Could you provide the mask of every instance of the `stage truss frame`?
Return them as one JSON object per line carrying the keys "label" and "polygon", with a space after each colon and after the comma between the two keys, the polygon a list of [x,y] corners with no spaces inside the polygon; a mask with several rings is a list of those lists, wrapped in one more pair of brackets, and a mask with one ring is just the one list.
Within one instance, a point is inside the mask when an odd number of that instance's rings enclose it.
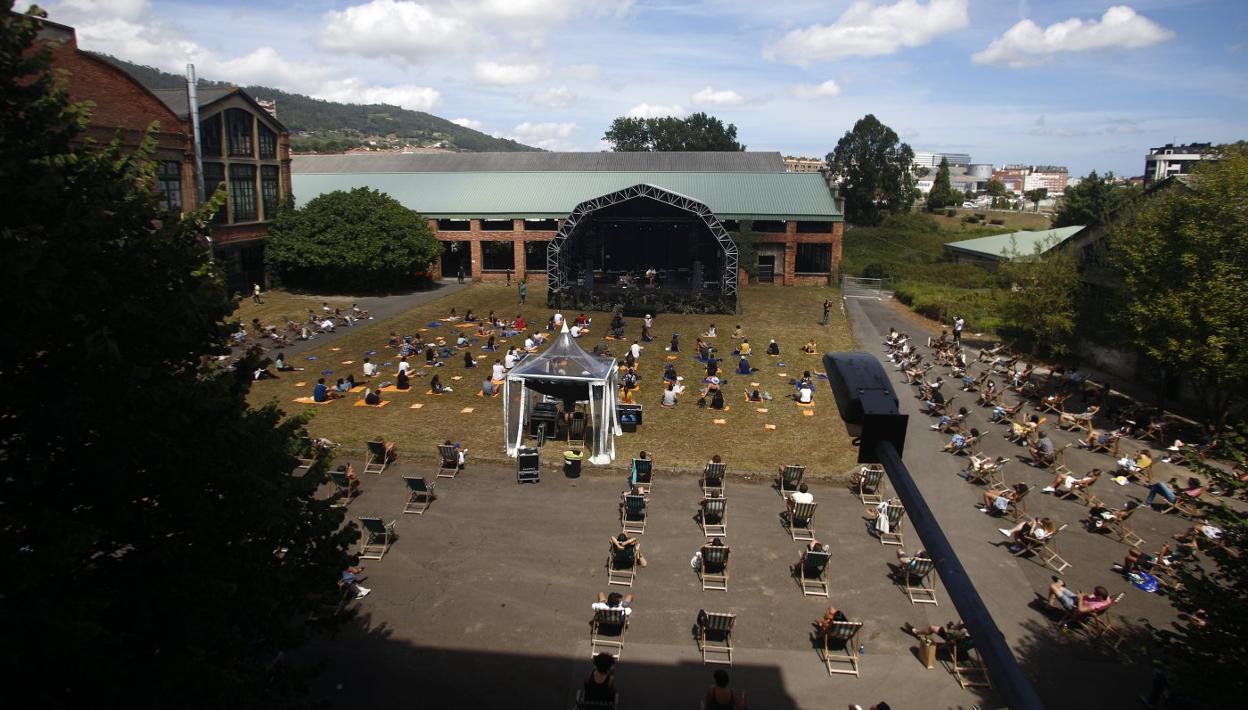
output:
{"label": "stage truss frame", "polygon": [[569,285],[569,266],[562,257],[563,247],[581,222],[602,209],[637,198],[649,198],[675,207],[700,218],[720,245],[725,257],[725,268],[719,279],[721,294],[736,297],[738,289],[738,253],[736,245],[715,214],[704,204],[694,199],[651,184],[639,184],[579,203],[568,216],[547,248],[547,264],[548,290],[553,293],[565,291]]}

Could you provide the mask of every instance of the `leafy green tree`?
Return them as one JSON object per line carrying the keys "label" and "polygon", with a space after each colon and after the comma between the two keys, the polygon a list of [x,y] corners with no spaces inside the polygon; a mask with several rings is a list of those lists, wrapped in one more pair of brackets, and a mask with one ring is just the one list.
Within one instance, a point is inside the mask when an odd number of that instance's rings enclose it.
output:
{"label": "leafy green tree", "polygon": [[1033,203],[1035,212],[1039,210],[1039,203],[1047,197],[1048,192],[1047,188],[1035,188],[1035,189],[1024,191],[1024,197]]}
{"label": "leafy green tree", "polygon": [[7,336],[0,339],[0,371],[30,391],[0,399],[0,479],[5,483],[0,510],[0,561],[9,572],[0,584],[1,644],[8,649],[6,702],[14,707],[105,707],[138,704],[155,707],[293,706],[307,676],[278,656],[308,638],[309,618],[336,584],[351,533],[339,512],[313,496],[326,475],[320,467],[299,478],[290,475],[302,420],[286,420],[273,403],[253,410],[246,401],[254,355],[231,373],[204,363],[227,352],[228,318],[234,307],[204,242],[205,228],[216,203],[177,219],[161,213],[154,189],[154,138],[149,134],[138,153],[84,138],[90,107],[70,104],[44,49],[32,51],[40,26],[30,15],[12,14],[12,0],[2,0],[0,14],[0,184],[7,206],[0,214],[0,298],[15,306],[6,313]]}
{"label": "leafy green tree", "polygon": [[1060,357],[1071,353],[1078,311],[1079,273],[1074,255],[1064,250],[1054,250],[1056,239],[1044,244],[1036,244],[1033,254],[1022,254],[1013,242],[1007,252],[1011,259],[1001,265],[1000,272],[1003,281],[1010,286],[1002,305],[1002,321],[1008,335],[1018,341],[1019,345],[1036,353]]}
{"label": "leafy green tree", "polygon": [[384,193],[361,186],[348,192],[336,191],[318,196],[299,209],[279,214],[270,227],[266,251],[267,264],[286,286],[310,289],[343,289],[361,292],[410,287],[416,283],[416,272],[425,269],[442,251],[425,218]]}
{"label": "leafy green tree", "polygon": [[1232,405],[1242,399],[1248,387],[1248,330],[1244,326],[1244,314],[1248,312],[1248,214],[1248,143],[1223,146],[1221,160],[1200,162],[1193,170],[1186,187],[1177,185],[1156,194],[1111,228],[1108,252],[1122,278],[1123,320],[1133,342],[1144,355],[1170,373],[1191,381],[1204,407],[1207,420],[1220,430]]}
{"label": "leafy green tree", "polygon": [[954,194],[950,181],[950,172],[947,158],[942,156],[934,179],[933,186],[928,194],[926,206],[929,211],[933,211],[955,203]]}
{"label": "leafy green tree", "polygon": [[739,267],[745,270],[750,279],[757,279],[758,273],[758,253],[757,248],[758,236],[754,229],[752,220],[743,220],[739,222],[737,239],[735,241],[738,251],[738,261]]}
{"label": "leafy green tree", "polygon": [[737,128],[705,113],[696,113],[683,119],[674,117],[641,118],[621,117],[615,119],[604,135],[604,140],[611,144],[614,151],[619,152],[717,151],[743,151],[747,148],[737,141]]}
{"label": "leafy green tree", "polygon": [[893,130],[879,121],[875,116],[869,114],[856,122],[852,130],[847,131],[827,158],[831,174],[839,176],[841,190],[846,202],[846,217],[852,224],[877,225],[885,215],[908,211],[914,203],[914,180],[911,173],[914,154],[910,146],[902,142]]}
{"label": "leafy green tree", "polygon": [[989,196],[996,197],[1004,197],[1007,192],[1004,185],[1000,180],[994,179],[990,179],[986,186],[986,192]]}
{"label": "leafy green tree", "polygon": [[1055,227],[1082,225],[1107,222],[1112,213],[1136,199],[1143,192],[1140,187],[1117,185],[1112,172],[1102,177],[1094,170],[1076,184],[1067,188],[1055,214],[1053,223]]}

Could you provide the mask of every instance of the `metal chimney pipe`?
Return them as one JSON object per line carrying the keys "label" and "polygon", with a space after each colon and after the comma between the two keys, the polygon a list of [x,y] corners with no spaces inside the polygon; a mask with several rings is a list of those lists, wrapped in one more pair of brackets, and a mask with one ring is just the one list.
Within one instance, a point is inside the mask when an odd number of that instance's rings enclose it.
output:
{"label": "metal chimney pipe", "polygon": [[[197,83],[194,65],[188,63],[186,68],[188,111],[190,118],[192,132],[194,163],[194,175],[198,201],[196,207],[202,206],[206,200],[202,156],[200,120],[198,108]],[[206,234],[206,238],[209,248],[209,255],[210,263],[213,258],[213,242],[210,228]]]}

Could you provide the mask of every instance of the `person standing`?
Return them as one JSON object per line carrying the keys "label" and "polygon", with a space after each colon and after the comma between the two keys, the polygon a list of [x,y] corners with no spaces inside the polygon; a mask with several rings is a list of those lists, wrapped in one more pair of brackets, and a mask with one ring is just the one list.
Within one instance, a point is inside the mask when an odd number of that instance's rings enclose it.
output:
{"label": "person standing", "polygon": [[527,295],[527,284],[526,280],[522,279],[519,283],[518,287],[519,301],[520,305],[524,305]]}
{"label": "person standing", "polygon": [[259,283],[253,283],[253,290],[252,294],[253,302],[257,304],[261,304],[261,287]]}
{"label": "person standing", "polygon": [[465,283],[465,277],[464,270],[462,262],[457,266],[457,277],[459,285]]}
{"label": "person standing", "polygon": [[821,325],[826,326],[829,324],[831,308],[832,306],[830,299],[825,298],[822,305],[822,316]]}
{"label": "person standing", "polygon": [[965,320],[960,316],[955,316],[953,324],[953,336],[954,342],[960,345],[961,342],[962,332],[965,326]]}

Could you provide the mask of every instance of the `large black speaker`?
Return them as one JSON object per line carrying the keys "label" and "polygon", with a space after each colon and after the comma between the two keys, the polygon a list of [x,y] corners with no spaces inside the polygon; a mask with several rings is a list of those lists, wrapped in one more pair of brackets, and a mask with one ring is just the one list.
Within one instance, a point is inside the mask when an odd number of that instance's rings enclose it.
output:
{"label": "large black speaker", "polygon": [[584,288],[588,291],[592,292],[594,284],[594,271],[592,262],[585,262],[583,269]]}
{"label": "large black speaker", "polygon": [[691,276],[691,287],[693,291],[700,292],[703,287],[703,266],[701,261],[694,261],[692,265]]}

